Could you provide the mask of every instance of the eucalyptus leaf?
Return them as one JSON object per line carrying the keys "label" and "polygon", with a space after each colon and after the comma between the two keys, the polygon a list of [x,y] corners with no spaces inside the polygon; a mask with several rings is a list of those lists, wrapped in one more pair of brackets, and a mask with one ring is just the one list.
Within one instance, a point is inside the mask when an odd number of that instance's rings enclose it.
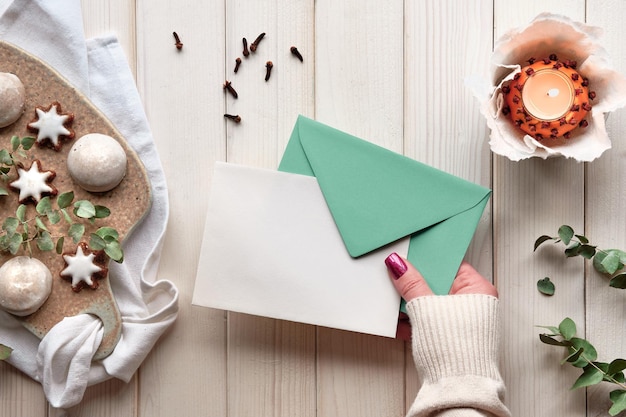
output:
{"label": "eucalyptus leaf", "polygon": [[110,209],[104,206],[100,205],[96,205],[95,208],[95,213],[94,217],[99,219],[108,217],[111,213]]}
{"label": "eucalyptus leaf", "polygon": [[90,202],[86,200],[80,200],[74,203],[74,214],[78,217],[86,219],[90,219],[94,217],[96,213],[96,209],[94,205]]}
{"label": "eucalyptus leaf", "polygon": [[570,340],[575,336],[576,332],[576,325],[575,323],[572,319],[568,317],[563,320],[559,325],[559,331],[565,340]]}
{"label": "eucalyptus leaf", "polygon": [[15,233],[10,237],[9,242],[8,249],[11,254],[14,255],[17,253],[21,246],[24,241],[23,235],[19,233]]}
{"label": "eucalyptus leaf", "polygon": [[554,240],[554,238],[550,236],[546,235],[543,235],[538,238],[537,239],[534,244],[534,251],[536,251],[539,246],[545,242],[549,240]]}
{"label": "eucalyptus leaf", "polygon": [[54,225],[61,221],[61,215],[58,210],[52,210],[48,212],[47,211],[46,216],[47,218],[50,223]]}
{"label": "eucalyptus leaf", "polygon": [[551,296],[554,295],[555,291],[555,287],[554,283],[552,283],[549,277],[545,277],[545,278],[538,281],[537,284],[537,288],[539,292],[545,295]]}
{"label": "eucalyptus leaf", "polygon": [[582,244],[580,248],[579,253],[581,256],[587,259],[592,259],[593,257],[596,253],[596,247],[591,245],[586,244]]}
{"label": "eucalyptus leaf", "polygon": [[599,253],[594,257],[593,262],[593,266],[598,272],[613,275],[618,269],[622,269],[623,265],[620,261],[620,253],[616,250],[611,249]]}
{"label": "eucalyptus leaf", "polygon": [[539,337],[541,342],[545,344],[556,346],[569,347],[570,345],[571,344],[556,339],[549,335],[544,334],[540,334]]}
{"label": "eucalyptus leaf", "polygon": [[33,146],[36,141],[36,138],[34,137],[26,136],[21,139],[21,144],[23,149],[28,150]]}
{"label": "eucalyptus leaf", "polygon": [[22,222],[26,221],[25,220],[26,209],[26,205],[22,204],[20,204],[17,209],[16,212],[16,217]]}
{"label": "eucalyptus leaf", "polygon": [[613,375],[626,369],[626,360],[622,359],[615,359],[610,363],[608,368],[607,371],[608,374]]}
{"label": "eucalyptus leaf", "polygon": [[52,210],[51,201],[49,196],[42,197],[36,206],[36,211],[40,214],[45,214],[51,210]]}
{"label": "eucalyptus leaf", "polygon": [[19,137],[14,135],[14,136],[11,137],[11,147],[13,152],[17,150],[19,147],[21,143],[21,141]]}
{"label": "eucalyptus leaf", "polygon": [[6,231],[9,236],[14,234],[16,231],[20,223],[18,219],[14,217],[6,217],[2,225],[2,229]]}
{"label": "eucalyptus leaf", "polygon": [[5,187],[0,187],[0,196],[7,196],[9,194],[7,189],[3,188]]}
{"label": "eucalyptus leaf", "polygon": [[609,413],[611,416],[615,416],[626,409],[626,390],[619,389],[610,392],[609,397],[612,403],[610,410],[609,408]]}
{"label": "eucalyptus leaf", "polygon": [[612,287],[622,289],[626,289],[626,273],[621,273],[611,278],[609,285]]}
{"label": "eucalyptus leaf", "polygon": [[36,226],[41,230],[48,231],[47,227],[45,225],[41,219],[40,217],[36,217],[35,220]]}
{"label": "eucalyptus leaf", "polygon": [[68,230],[68,236],[71,237],[74,243],[78,243],[82,238],[84,234],[85,230],[85,226],[84,225],[79,223],[75,223],[70,226]]}
{"label": "eucalyptus leaf", "polygon": [[96,232],[96,234],[104,239],[108,236],[112,237],[117,240],[118,238],[119,240],[119,234],[116,229],[115,229],[111,227],[100,227]]}
{"label": "eucalyptus leaf", "polygon": [[573,350],[584,349],[584,354],[576,362],[572,363],[573,366],[581,368],[585,367],[590,361],[595,361],[597,358],[597,351],[591,343],[586,340],[581,338],[574,337],[569,340],[573,345],[569,348],[571,353]]}
{"label": "eucalyptus leaf", "polygon": [[578,242],[574,242],[571,246],[567,247],[564,252],[567,257],[571,257],[578,256],[580,253],[582,245]]}
{"label": "eucalyptus leaf", "polygon": [[582,235],[580,235],[576,234],[575,236],[580,242],[584,244],[588,244],[589,242],[588,238]]}
{"label": "eucalyptus leaf", "polygon": [[72,191],[60,194],[57,198],[57,204],[60,209],[62,209],[66,208],[70,206],[74,198],[74,193]]}
{"label": "eucalyptus leaf", "polygon": [[576,380],[571,389],[575,389],[595,385],[603,381],[603,372],[590,364],[585,367],[582,375]]}
{"label": "eucalyptus leaf", "polygon": [[62,254],[63,252],[64,242],[64,238],[62,235],[57,241],[55,248],[57,254]]}
{"label": "eucalyptus leaf", "polygon": [[9,152],[5,149],[0,149],[0,163],[1,163],[5,165],[13,165],[13,160]]}
{"label": "eucalyptus leaf", "polygon": [[124,255],[121,246],[118,241],[111,241],[113,242],[108,242],[104,249],[106,254],[117,263],[122,263],[123,261]]}
{"label": "eucalyptus leaf", "polygon": [[42,251],[50,251],[54,249],[55,245],[51,237],[50,233],[46,232],[44,232],[36,239],[37,247]]}
{"label": "eucalyptus leaf", "polygon": [[566,225],[562,225],[558,230],[558,234],[561,240],[563,241],[565,245],[569,245],[571,240],[572,239],[574,235],[574,231],[570,226]]}
{"label": "eucalyptus leaf", "polygon": [[95,233],[90,234],[90,240],[89,245],[92,250],[101,250],[105,248],[107,243],[106,242],[102,237]]}
{"label": "eucalyptus leaf", "polygon": [[584,352],[584,348],[582,348],[575,350],[571,351],[571,353],[561,361],[561,365],[565,364],[567,362],[574,363],[578,361],[581,356]]}
{"label": "eucalyptus leaf", "polygon": [[0,344],[0,360],[4,360],[8,358],[11,354],[13,350],[13,349],[9,347],[2,344]]}

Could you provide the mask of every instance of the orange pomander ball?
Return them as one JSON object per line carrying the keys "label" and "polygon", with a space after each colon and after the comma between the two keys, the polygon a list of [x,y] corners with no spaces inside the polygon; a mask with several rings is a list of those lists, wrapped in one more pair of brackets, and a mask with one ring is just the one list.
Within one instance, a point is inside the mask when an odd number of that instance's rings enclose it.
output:
{"label": "orange pomander ball", "polygon": [[[504,114],[509,116],[515,125],[527,134],[538,140],[563,137],[569,138],[573,130],[579,127],[586,127],[589,123],[584,119],[592,109],[591,102],[595,97],[595,92],[588,90],[588,79],[580,75],[576,70],[576,62],[568,60],[561,61],[553,54],[542,60],[529,59],[529,65],[522,68],[521,72],[515,75],[514,79],[502,86],[502,90],[505,102],[502,110]],[[549,96],[554,93],[555,97],[554,102],[559,103],[548,110],[540,108],[543,103],[547,103],[551,99],[545,99],[541,96]],[[561,88],[542,90],[544,84],[548,86],[551,81]],[[524,86],[529,86],[525,93]]]}

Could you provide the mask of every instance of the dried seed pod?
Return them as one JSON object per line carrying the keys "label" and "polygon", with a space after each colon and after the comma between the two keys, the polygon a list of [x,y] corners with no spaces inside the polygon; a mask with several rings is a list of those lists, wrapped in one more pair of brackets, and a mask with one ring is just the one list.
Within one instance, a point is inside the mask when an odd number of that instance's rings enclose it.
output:
{"label": "dried seed pod", "polygon": [[295,46],[291,46],[290,50],[293,55],[301,62],[303,62],[303,58],[301,54]]}
{"label": "dried seed pod", "polygon": [[238,94],[234,88],[232,86],[231,82],[227,80],[224,84],[224,90],[227,91],[236,99],[238,98]]}
{"label": "dried seed pod", "polygon": [[241,117],[238,115],[224,114],[224,117],[227,119],[231,120],[236,123],[240,123],[241,121]]}
{"label": "dried seed pod", "polygon": [[256,38],[250,46],[250,51],[252,52],[256,52],[258,46],[261,41],[264,37],[265,36],[265,32],[263,32]]}
{"label": "dried seed pod", "polygon": [[269,80],[271,73],[272,67],[273,69],[273,65],[272,61],[267,61],[266,66],[266,73],[265,80],[266,82]]}

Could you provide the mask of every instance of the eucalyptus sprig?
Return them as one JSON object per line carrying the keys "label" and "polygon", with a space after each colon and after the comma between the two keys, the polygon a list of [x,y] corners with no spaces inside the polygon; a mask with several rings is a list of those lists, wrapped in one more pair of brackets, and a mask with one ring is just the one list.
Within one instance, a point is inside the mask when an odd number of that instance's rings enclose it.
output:
{"label": "eucalyptus sprig", "polygon": [[610,362],[597,362],[598,354],[594,346],[587,339],[576,337],[576,324],[571,318],[565,318],[558,327],[550,326],[538,326],[551,332],[539,334],[540,341],[548,345],[565,347],[565,358],[561,361],[562,365],[567,363],[574,367],[582,369],[582,373],[573,384],[572,389],[587,387],[606,382],[614,385],[616,389],[612,390],[609,395],[612,405],[608,411],[611,416],[615,416],[626,409],[626,379],[624,373],[626,369],[626,360],[621,358],[615,359]]}
{"label": "eucalyptus sprig", "polygon": [[[54,199],[48,196],[42,198],[35,207],[36,215],[30,218],[26,218],[27,206],[23,204],[19,205],[14,216],[5,217],[0,232],[0,251],[8,252],[14,255],[23,247],[27,253],[32,254],[32,245],[33,241],[40,251],[50,251],[56,249],[57,253],[62,254],[65,239],[65,235],[53,236],[50,231],[50,226],[55,225],[64,220],[67,224],[67,236],[72,239],[75,244],[81,241],[86,231],[85,222],[94,223],[96,219],[106,218],[110,215],[110,211],[107,207],[94,204],[87,200],[79,200],[74,203],[74,193],[70,191],[59,195]],[[102,227],[90,235],[89,246],[95,250],[104,250],[109,257],[117,262],[123,262],[123,251],[118,240],[119,236],[115,229],[108,227]]]}
{"label": "eucalyptus sprig", "polygon": [[[6,217],[2,222],[0,233],[0,252],[7,252],[14,255],[22,248],[32,256],[32,243],[36,245],[39,250],[46,251],[56,250],[58,254],[62,253],[66,236],[72,239],[74,243],[78,243],[84,236],[86,229],[85,223],[94,224],[96,219],[102,219],[110,216],[110,211],[107,207],[95,204],[87,200],[74,201],[74,194],[71,190],[54,197],[47,196],[40,199],[35,208],[37,213],[27,218],[27,205],[21,204],[17,207],[15,215]],[[0,149],[0,179],[6,183],[11,179],[9,174],[13,168],[19,165],[19,158],[27,158],[27,151],[31,149],[35,142],[35,138],[12,136],[11,141],[11,150]],[[89,235],[89,247],[94,250],[104,250],[107,255],[116,262],[123,262],[123,251],[120,244],[118,231],[110,227],[101,227]],[[63,220],[67,221],[67,228],[66,235],[53,236],[49,227],[57,224]],[[0,197],[9,195],[8,189],[0,186]]]}
{"label": "eucalyptus sprig", "polygon": [[580,234],[576,234],[572,228],[567,225],[563,225],[558,229],[557,236],[541,235],[535,242],[534,247],[534,251],[545,242],[550,241],[554,243],[558,243],[562,242],[566,247],[564,251],[565,256],[569,257],[582,256],[583,258],[593,260],[592,264],[596,271],[606,276],[610,279],[609,284],[613,288],[626,289],[626,272],[620,272],[626,263],[626,252],[618,249],[600,249],[596,246],[591,244],[588,238]]}

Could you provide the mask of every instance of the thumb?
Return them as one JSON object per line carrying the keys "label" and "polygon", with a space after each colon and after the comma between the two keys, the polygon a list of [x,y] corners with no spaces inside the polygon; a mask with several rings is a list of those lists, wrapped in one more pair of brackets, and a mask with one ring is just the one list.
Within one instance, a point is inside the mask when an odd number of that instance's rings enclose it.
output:
{"label": "thumb", "polygon": [[385,259],[385,263],[387,267],[393,283],[396,289],[407,302],[415,298],[434,294],[423,277],[420,272],[416,269],[407,261],[394,252]]}

